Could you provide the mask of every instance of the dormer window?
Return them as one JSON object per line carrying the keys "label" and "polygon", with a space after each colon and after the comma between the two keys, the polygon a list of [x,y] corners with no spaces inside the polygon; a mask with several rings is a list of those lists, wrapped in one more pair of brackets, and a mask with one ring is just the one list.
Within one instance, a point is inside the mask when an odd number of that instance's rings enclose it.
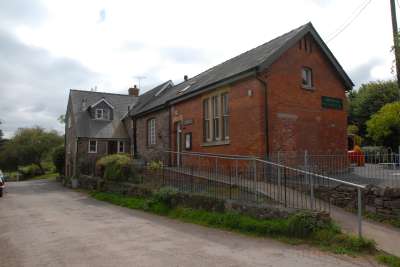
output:
{"label": "dormer window", "polygon": [[108,110],[102,109],[96,109],[95,112],[95,118],[98,120],[109,120],[109,114]]}

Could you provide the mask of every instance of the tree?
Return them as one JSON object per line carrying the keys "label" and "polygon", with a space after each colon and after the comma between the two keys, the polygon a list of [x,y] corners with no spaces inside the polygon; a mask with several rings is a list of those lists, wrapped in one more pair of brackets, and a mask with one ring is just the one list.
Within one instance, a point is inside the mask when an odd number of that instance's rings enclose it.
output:
{"label": "tree", "polygon": [[396,81],[378,81],[376,82],[372,82],[362,85],[358,91],[354,91],[349,94],[350,108],[349,113],[350,119],[349,117],[350,123],[357,125],[359,128],[361,136],[365,136],[366,132],[366,123],[371,117],[371,116],[377,112],[386,104],[398,101],[399,97],[399,93]]}
{"label": "tree", "polygon": [[43,174],[44,170],[42,166],[42,162],[56,146],[60,146],[63,142],[63,138],[54,131],[47,132],[43,129],[39,127],[33,128],[22,128],[18,130],[13,138],[9,140],[3,148],[0,156],[5,166],[4,162],[10,162],[10,161],[19,166],[24,165],[33,164],[37,165]]}
{"label": "tree", "polygon": [[[0,145],[1,145],[3,138],[4,134],[3,136],[3,132],[0,128]],[[0,119],[0,124],[1,126],[2,122]]]}
{"label": "tree", "polygon": [[397,150],[400,144],[400,102],[394,102],[396,103],[387,104],[384,106],[375,114],[372,117],[367,123],[367,128],[368,136],[377,144],[392,148],[393,150]]}
{"label": "tree", "polygon": [[66,122],[66,118],[64,114],[61,115],[56,119],[60,122],[58,123],[65,124]]}
{"label": "tree", "polygon": [[52,154],[52,159],[57,171],[60,175],[62,175],[64,174],[65,158],[65,148],[64,146],[60,146],[56,148],[55,149]]}
{"label": "tree", "polygon": [[352,135],[354,139],[352,140],[354,141],[353,145],[361,146],[362,141],[362,137],[359,134],[359,127],[355,125],[348,125],[347,129],[347,133],[348,135]]}
{"label": "tree", "polygon": [[12,146],[9,146],[9,140],[5,141],[7,142],[3,142],[1,147],[0,148],[0,168],[1,170],[10,171],[16,171],[18,168],[18,164],[19,160],[15,150],[13,150]]}

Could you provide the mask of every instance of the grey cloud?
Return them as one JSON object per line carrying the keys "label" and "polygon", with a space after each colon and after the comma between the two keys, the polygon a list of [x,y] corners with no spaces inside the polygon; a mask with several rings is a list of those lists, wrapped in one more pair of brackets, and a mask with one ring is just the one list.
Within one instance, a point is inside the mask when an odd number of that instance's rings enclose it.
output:
{"label": "grey cloud", "polygon": [[370,82],[368,81],[374,80],[374,79],[371,74],[371,69],[379,65],[383,62],[383,60],[379,58],[373,58],[371,59],[365,63],[349,71],[349,75],[350,77],[353,81],[355,85],[355,88],[357,88],[363,83]]}
{"label": "grey cloud", "polygon": [[17,128],[38,125],[50,129],[56,129],[62,131],[62,126],[57,121],[57,117],[65,112],[69,90],[71,88],[88,88],[94,84],[98,76],[76,61],[65,58],[56,58],[50,55],[46,50],[26,45],[20,42],[12,35],[0,29],[0,68],[0,118],[4,122],[1,126],[7,136],[10,136]]}

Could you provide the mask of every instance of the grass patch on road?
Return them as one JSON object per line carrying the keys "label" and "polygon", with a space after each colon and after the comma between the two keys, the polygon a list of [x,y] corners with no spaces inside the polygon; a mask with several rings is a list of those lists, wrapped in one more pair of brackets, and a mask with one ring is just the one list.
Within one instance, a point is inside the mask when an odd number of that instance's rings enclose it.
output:
{"label": "grass patch on road", "polygon": [[179,206],[177,207],[171,207],[168,202],[158,198],[149,198],[129,197],[114,193],[102,192],[91,192],[90,194],[93,198],[131,209],[143,210],[185,222],[232,231],[254,236],[267,237],[272,237],[286,242],[292,244],[309,244],[334,253],[352,255],[376,253],[375,243],[372,241],[345,234],[341,232],[339,227],[334,224],[330,221],[321,225],[306,212],[293,215],[286,219],[268,219],[262,220],[232,212],[216,212],[196,209]]}

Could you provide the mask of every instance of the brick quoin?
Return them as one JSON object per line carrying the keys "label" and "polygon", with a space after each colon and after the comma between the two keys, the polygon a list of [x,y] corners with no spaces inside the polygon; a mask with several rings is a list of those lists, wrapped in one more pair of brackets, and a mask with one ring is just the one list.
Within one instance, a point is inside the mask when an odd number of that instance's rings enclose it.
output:
{"label": "brick quoin", "polygon": [[[312,52],[306,51],[297,44],[290,48],[265,71],[257,77],[247,78],[223,87],[229,89],[230,131],[230,143],[226,145],[208,146],[203,146],[203,123],[202,98],[212,92],[207,92],[203,94],[175,104],[171,106],[171,141],[172,149],[176,151],[176,121],[192,120],[192,124],[183,126],[182,133],[192,133],[192,151],[208,153],[246,155],[265,157],[267,152],[272,154],[279,151],[292,152],[302,152],[306,150],[314,154],[332,154],[345,153],[347,149],[347,121],[345,85],[324,53],[312,39],[311,34],[305,37],[312,42]],[[302,88],[301,83],[302,79],[301,74],[302,67],[312,67],[314,90],[307,90]],[[343,110],[322,108],[321,101],[322,96],[341,98],[344,105]],[[267,103],[268,119],[266,121],[266,103],[264,87],[259,78],[267,83]],[[265,131],[268,120],[268,133],[266,138]],[[268,147],[265,143],[268,138]]]}

